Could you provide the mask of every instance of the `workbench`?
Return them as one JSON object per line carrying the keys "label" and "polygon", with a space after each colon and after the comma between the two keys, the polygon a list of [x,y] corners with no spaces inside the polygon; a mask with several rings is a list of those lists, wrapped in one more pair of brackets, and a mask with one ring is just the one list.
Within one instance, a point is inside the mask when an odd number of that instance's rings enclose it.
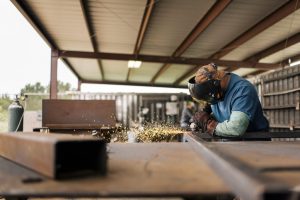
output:
{"label": "workbench", "polygon": [[99,176],[95,175],[86,177],[67,179],[58,181],[47,178],[0,157],[0,195],[7,198],[16,197],[98,197],[179,197],[212,196],[225,195],[230,193],[227,187],[218,176],[214,173],[197,152],[187,143],[133,143],[129,144],[115,143],[108,144],[108,172],[106,176]]}
{"label": "workbench", "polygon": [[176,197],[190,198],[205,197],[231,197],[235,195],[245,200],[255,200],[272,199],[289,200],[300,199],[300,141],[260,141],[206,142],[190,134],[185,134],[184,143],[111,143],[107,145],[108,159],[108,171],[106,176],[94,175],[58,180],[48,178],[5,159],[0,157],[0,195],[6,198],[49,197]]}

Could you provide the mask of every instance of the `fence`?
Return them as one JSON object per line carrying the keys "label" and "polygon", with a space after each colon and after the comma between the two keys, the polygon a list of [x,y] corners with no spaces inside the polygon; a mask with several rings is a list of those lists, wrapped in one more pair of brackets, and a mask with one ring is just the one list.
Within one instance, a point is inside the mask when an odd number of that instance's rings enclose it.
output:
{"label": "fence", "polygon": [[271,131],[277,132],[288,131],[300,131],[300,66],[295,67],[290,67],[273,72],[266,75],[262,76],[260,82],[262,90],[261,93],[262,101],[262,105],[265,112],[269,120],[270,124]]}

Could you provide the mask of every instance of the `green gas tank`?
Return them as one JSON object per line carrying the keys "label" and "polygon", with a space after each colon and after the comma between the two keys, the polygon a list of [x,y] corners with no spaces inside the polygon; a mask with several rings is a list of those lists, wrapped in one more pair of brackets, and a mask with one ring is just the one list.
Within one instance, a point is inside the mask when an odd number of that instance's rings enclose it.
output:
{"label": "green gas tank", "polygon": [[9,105],[8,110],[8,131],[10,132],[23,131],[23,123],[24,109],[22,105],[20,103],[18,99],[19,98],[17,98],[13,100],[12,104]]}

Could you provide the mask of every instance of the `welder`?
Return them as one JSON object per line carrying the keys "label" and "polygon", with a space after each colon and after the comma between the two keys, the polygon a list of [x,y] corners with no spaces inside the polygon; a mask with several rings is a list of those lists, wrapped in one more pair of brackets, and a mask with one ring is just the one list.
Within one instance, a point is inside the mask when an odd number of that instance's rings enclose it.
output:
{"label": "welder", "polygon": [[268,131],[269,127],[269,123],[263,113],[262,107],[260,103],[256,89],[249,81],[233,73],[226,72],[218,69],[217,65],[213,63],[206,65],[199,68],[194,77],[189,80],[188,86],[191,96],[197,101],[205,101],[210,106],[203,111],[196,112],[193,118],[194,124],[191,125],[193,129],[197,129],[214,136],[233,137],[240,136],[247,132]]}

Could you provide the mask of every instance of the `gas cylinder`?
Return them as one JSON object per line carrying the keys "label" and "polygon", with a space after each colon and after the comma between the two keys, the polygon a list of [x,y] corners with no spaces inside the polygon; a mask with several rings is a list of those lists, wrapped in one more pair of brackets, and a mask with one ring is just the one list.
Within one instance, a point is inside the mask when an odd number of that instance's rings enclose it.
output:
{"label": "gas cylinder", "polygon": [[10,132],[23,131],[23,123],[24,109],[22,105],[20,103],[18,98],[17,97],[13,100],[12,104],[9,105],[8,110],[8,131]]}

